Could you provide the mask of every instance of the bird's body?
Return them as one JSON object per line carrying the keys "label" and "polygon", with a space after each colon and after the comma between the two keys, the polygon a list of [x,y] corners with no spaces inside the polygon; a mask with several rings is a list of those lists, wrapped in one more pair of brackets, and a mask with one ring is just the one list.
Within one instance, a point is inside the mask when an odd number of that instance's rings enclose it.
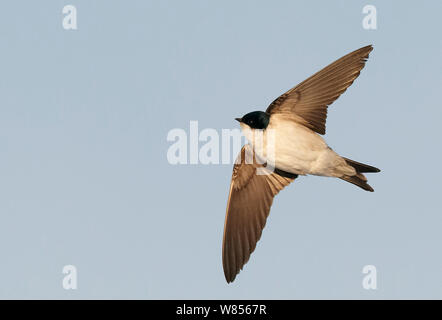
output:
{"label": "bird's body", "polygon": [[228,200],[223,241],[223,267],[227,282],[232,282],[247,261],[254,250],[263,230],[271,205],[276,194],[291,183],[300,175],[311,175],[335,177],[351,183],[367,191],[374,191],[363,173],[381,171],[376,168],[341,156],[331,149],[320,135],[325,134],[325,126],[328,106],[340,96],[355,80],[364,66],[373,46],[366,46],[344,56],[291,89],[273,101],[265,111],[253,111],[236,120],[240,121],[241,128],[249,143],[243,147],[234,166]]}
{"label": "bird's body", "polygon": [[313,175],[335,177],[340,177],[343,175],[353,175],[356,173],[353,167],[347,164],[345,160],[330,148],[322,137],[310,129],[290,119],[283,115],[277,114],[271,115],[267,129],[251,129],[244,124],[241,124],[242,131],[257,155],[261,159],[265,159],[267,163],[271,163],[274,167],[287,172],[300,175],[305,175],[309,174]]}

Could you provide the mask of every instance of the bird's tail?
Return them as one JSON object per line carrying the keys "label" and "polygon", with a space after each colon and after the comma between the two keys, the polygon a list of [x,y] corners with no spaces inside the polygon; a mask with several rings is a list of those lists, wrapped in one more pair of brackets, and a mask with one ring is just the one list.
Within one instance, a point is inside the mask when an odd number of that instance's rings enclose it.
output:
{"label": "bird's tail", "polygon": [[352,167],[356,170],[356,175],[348,176],[350,175],[345,175],[339,178],[358,186],[363,189],[367,191],[373,192],[375,190],[367,183],[367,179],[363,173],[376,173],[381,171],[377,168],[369,165],[357,162],[346,158],[342,158],[347,162],[347,164]]}

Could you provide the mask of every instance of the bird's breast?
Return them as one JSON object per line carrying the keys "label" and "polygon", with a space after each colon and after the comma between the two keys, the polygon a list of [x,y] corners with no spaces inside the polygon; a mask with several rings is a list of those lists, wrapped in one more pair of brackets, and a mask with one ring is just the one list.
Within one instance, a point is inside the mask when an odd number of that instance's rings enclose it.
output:
{"label": "bird's breast", "polygon": [[242,127],[244,135],[260,158],[264,159],[269,163],[279,169],[296,174],[306,174],[310,172],[315,162],[318,158],[328,147],[324,140],[319,135],[307,128],[295,122],[272,116],[268,127],[264,130],[251,129]]}

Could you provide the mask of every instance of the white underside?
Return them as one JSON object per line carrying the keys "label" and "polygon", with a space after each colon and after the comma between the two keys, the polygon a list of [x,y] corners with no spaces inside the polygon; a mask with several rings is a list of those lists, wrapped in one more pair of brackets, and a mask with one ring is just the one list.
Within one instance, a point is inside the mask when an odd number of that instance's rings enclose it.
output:
{"label": "white underside", "polygon": [[241,126],[243,133],[259,157],[263,159],[276,168],[292,173],[303,175],[309,174],[322,176],[339,177],[346,175],[352,175],[356,174],[354,168],[348,165],[345,160],[332,150],[328,146],[322,137],[310,129],[295,122],[287,119],[280,115],[275,114],[271,116],[269,124],[265,130],[260,130],[252,129],[241,122]]}

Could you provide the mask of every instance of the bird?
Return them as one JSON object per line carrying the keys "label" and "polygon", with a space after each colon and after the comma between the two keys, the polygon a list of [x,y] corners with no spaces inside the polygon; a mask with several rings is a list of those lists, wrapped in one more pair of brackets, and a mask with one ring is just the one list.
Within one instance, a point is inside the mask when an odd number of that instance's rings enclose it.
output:
{"label": "bird", "polygon": [[313,175],[339,178],[370,192],[375,191],[368,183],[364,173],[372,173],[381,172],[378,168],[340,156],[328,146],[322,136],[326,131],[327,108],[348,88],[359,75],[373,49],[371,44],[345,55],[281,95],[271,103],[265,111],[253,111],[240,118],[235,118],[240,124],[241,130],[248,141],[242,148],[234,164],[230,186],[225,218],[222,249],[222,260],[224,273],[227,283],[233,282],[237,275],[248,261],[260,238],[274,198],[280,191],[301,175]]}

